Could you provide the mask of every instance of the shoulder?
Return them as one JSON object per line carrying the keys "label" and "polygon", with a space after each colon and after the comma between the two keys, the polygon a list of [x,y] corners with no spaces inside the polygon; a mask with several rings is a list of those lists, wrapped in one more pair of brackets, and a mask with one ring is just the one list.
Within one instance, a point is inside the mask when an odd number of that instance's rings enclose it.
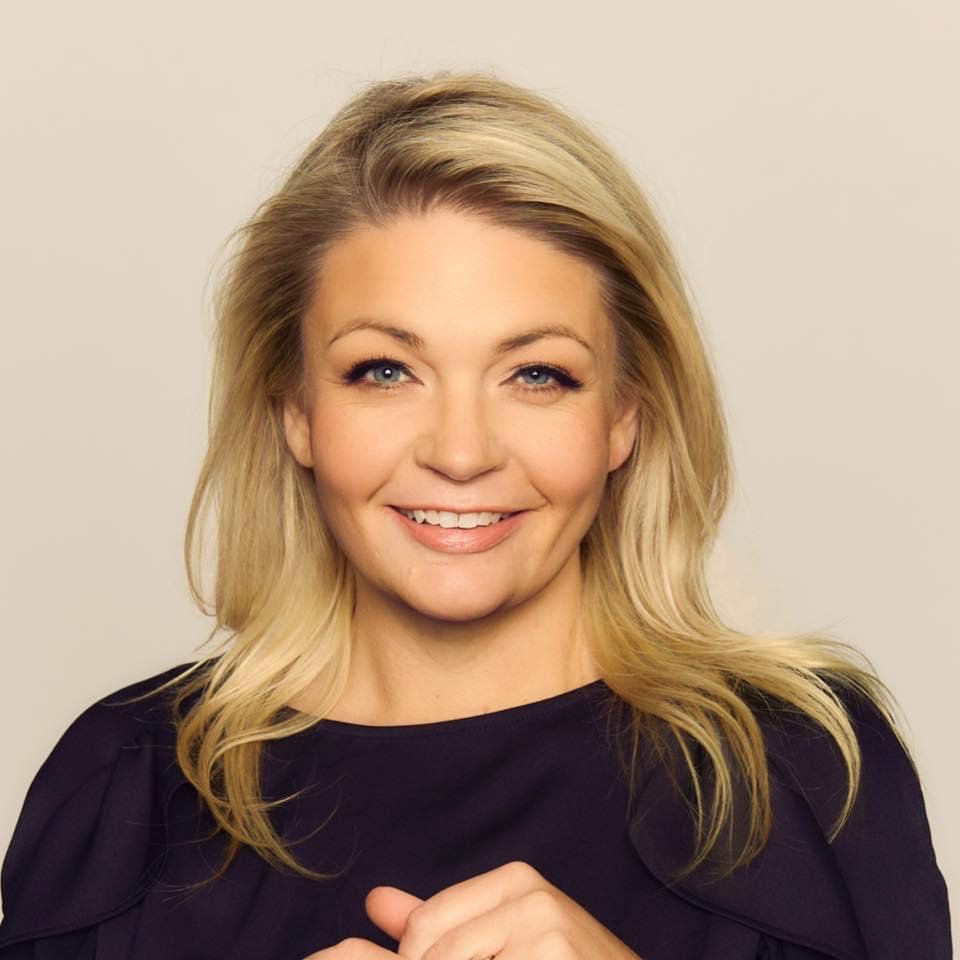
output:
{"label": "shoulder", "polygon": [[[718,880],[715,868],[723,864],[723,850],[678,881],[676,877],[693,852],[693,832],[688,801],[676,784],[687,784],[682,762],[652,769],[630,825],[630,836],[638,853],[655,876],[694,904],[751,926],[765,934],[839,960],[898,960],[905,955],[944,960],[951,957],[949,913],[946,886],[934,853],[921,787],[914,766],[894,731],[871,701],[856,692],[834,688],[851,722],[861,757],[860,785],[850,815],[836,837],[830,838],[847,796],[848,778],[842,754],[830,735],[809,717],[768,702],[754,708],[768,756],[772,829],[763,850],[747,864]],[[744,836],[751,799],[734,767],[731,836]],[[705,758],[695,749],[698,764]]]}
{"label": "shoulder", "polygon": [[116,761],[118,752],[136,741],[142,733],[161,734],[172,723],[169,690],[158,692],[158,688],[190,666],[187,662],[115,689],[86,706],[66,727],[40,767],[28,791],[35,799],[40,794],[61,793],[71,784]]}
{"label": "shoulder", "polygon": [[861,692],[829,683],[842,703],[855,734],[860,756],[860,778],[852,809],[836,836],[829,839],[847,798],[848,770],[835,740],[808,717],[768,714],[760,718],[768,751],[772,778],[799,799],[815,820],[831,864],[842,880],[870,957],[913,955],[935,958],[951,956],[949,907],[946,884],[936,858],[918,769],[892,726],[873,702]]}
{"label": "shoulder", "polygon": [[75,929],[95,917],[110,916],[145,889],[163,861],[166,807],[174,790],[186,783],[175,758],[176,729],[171,707],[176,684],[161,692],[157,689],[192,665],[187,662],[116,689],[87,706],[70,722],[39,767],[28,788],[0,872],[3,918],[0,928],[0,947],[28,939],[39,931],[55,932]]}
{"label": "shoulder", "polygon": [[[758,720],[763,731],[772,776],[780,778],[791,790],[800,793],[826,833],[840,815],[846,798],[849,773],[838,745],[826,730],[808,716],[783,709],[758,710]],[[872,700],[859,691],[829,680],[829,685],[842,704],[855,736],[859,753],[860,769],[859,783],[853,810],[859,816],[848,821],[852,828],[865,816],[875,817],[907,806],[914,813],[925,818],[924,803],[917,767],[896,732]]]}

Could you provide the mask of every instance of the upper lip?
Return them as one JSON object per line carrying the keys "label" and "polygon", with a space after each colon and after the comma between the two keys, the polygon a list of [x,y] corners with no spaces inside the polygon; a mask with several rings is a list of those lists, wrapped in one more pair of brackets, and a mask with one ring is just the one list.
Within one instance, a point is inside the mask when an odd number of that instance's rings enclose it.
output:
{"label": "upper lip", "polygon": [[442,512],[450,512],[459,514],[472,513],[480,513],[485,512],[506,514],[520,512],[522,511],[508,508],[482,506],[484,507],[468,507],[436,506],[426,506],[421,504],[415,506],[393,505],[396,509],[411,511],[420,510]]}

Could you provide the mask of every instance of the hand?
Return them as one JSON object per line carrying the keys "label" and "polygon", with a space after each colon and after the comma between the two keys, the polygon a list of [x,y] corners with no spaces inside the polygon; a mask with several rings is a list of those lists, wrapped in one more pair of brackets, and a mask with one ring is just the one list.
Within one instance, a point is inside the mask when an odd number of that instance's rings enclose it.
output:
{"label": "hand", "polygon": [[[643,960],[581,906],[548,881],[534,868],[523,861],[514,861],[446,888],[425,901],[395,887],[373,887],[365,901],[366,913],[377,926],[400,943],[396,954],[406,960],[468,960],[496,955],[496,960]],[[329,960],[380,960],[393,955],[365,940],[353,939],[355,953],[332,954]]]}

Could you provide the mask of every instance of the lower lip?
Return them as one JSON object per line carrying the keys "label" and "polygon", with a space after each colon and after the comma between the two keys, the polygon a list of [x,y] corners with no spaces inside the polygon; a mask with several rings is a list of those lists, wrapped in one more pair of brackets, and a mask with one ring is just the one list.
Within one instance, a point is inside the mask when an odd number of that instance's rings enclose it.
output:
{"label": "lower lip", "polygon": [[418,522],[407,517],[394,507],[389,507],[390,512],[394,514],[410,535],[420,543],[432,549],[453,554],[481,552],[490,549],[512,533],[520,524],[527,511],[520,511],[492,525],[472,528],[445,528],[441,526]]}

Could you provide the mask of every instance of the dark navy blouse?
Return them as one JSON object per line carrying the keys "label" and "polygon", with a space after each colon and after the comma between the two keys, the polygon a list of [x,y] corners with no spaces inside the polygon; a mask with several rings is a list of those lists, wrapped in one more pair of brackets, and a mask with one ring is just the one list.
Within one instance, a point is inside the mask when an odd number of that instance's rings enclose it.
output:
{"label": "dark navy blouse", "polygon": [[224,848],[223,836],[208,838],[213,822],[175,762],[170,706],[162,696],[125,707],[111,702],[148,690],[182,667],[118,690],[86,709],[63,734],[30,785],[2,870],[1,960],[297,960],[349,937],[362,937],[394,951],[397,945],[364,914],[364,897],[374,885],[393,885],[422,897],[513,860],[525,860],[611,930],[644,960],[904,960],[951,960],[948,897],[932,846],[921,788],[893,734],[871,707],[848,699],[863,751],[863,788],[850,821],[832,846],[825,836],[845,792],[839,756],[823,735],[789,717],[761,718],[771,764],[775,828],[763,854],[725,880],[713,883],[705,869],[674,885],[671,872],[687,862],[692,840],[690,815],[662,763],[642,762],[633,804],[606,725],[608,707],[619,700],[602,680],[541,701],[449,722],[377,727],[329,720],[266,747],[263,793],[275,799],[307,786],[299,798],[274,809],[274,821],[287,842],[314,835],[291,848],[300,861],[315,870],[341,874],[323,883],[277,870],[245,847],[221,879],[192,893],[178,888],[210,876]]}

